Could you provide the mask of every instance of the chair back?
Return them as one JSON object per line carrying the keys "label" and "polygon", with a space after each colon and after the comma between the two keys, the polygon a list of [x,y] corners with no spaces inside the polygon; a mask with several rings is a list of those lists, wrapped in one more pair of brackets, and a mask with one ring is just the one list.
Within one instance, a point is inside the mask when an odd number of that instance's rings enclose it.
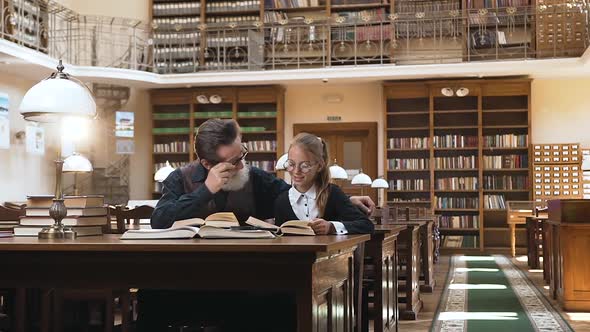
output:
{"label": "chair back", "polygon": [[116,233],[121,234],[126,231],[126,225],[139,225],[140,219],[150,219],[154,210],[154,207],[145,205],[140,206],[130,209],[123,205],[117,205],[114,212],[116,218],[117,224],[117,228]]}

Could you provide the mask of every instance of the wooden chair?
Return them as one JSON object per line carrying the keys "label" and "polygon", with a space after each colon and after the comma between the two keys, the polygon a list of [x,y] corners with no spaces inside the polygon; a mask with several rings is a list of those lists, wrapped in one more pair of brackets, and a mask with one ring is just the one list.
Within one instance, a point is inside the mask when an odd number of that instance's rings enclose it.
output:
{"label": "wooden chair", "polygon": [[122,205],[117,205],[114,212],[116,217],[117,224],[117,228],[116,230],[119,235],[125,232],[129,226],[139,227],[141,219],[150,219],[152,214],[154,210],[154,207],[146,205],[139,206],[132,209],[129,209]]}

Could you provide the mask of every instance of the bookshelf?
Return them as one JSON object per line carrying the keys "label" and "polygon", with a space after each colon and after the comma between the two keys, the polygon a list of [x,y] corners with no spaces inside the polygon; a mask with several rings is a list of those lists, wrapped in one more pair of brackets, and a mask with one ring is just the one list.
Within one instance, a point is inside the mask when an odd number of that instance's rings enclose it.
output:
{"label": "bookshelf", "polygon": [[[487,80],[391,82],[384,83],[385,113],[385,168],[390,187],[386,197],[389,205],[421,204],[429,207],[441,216],[441,235],[448,237],[451,247],[468,247],[480,250],[510,247],[509,230],[506,220],[506,201],[513,200],[525,201],[531,199],[529,156],[530,118],[530,81],[526,79],[491,79]],[[464,97],[443,95],[442,90],[450,87],[456,91],[459,87],[468,89],[469,93]],[[519,240],[524,240],[524,234],[519,230]]]}
{"label": "bookshelf", "polygon": [[[275,161],[283,154],[284,142],[284,89],[279,86],[258,86],[254,87],[233,87],[174,89],[163,89],[151,91],[152,115],[153,125],[152,129],[153,145],[152,163],[155,171],[169,161],[174,168],[179,167],[195,160],[194,145],[194,134],[199,126],[209,118],[220,118],[235,119],[240,124],[242,131],[242,140],[248,147],[249,153],[246,159],[249,164],[273,173]],[[153,181],[153,173],[150,182],[154,183],[153,198],[158,198],[161,194],[161,185]]]}

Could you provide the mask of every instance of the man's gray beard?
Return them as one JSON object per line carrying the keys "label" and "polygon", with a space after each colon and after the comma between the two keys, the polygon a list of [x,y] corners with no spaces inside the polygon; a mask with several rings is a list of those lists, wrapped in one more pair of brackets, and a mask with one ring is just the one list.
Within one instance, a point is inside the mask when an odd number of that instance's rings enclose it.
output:
{"label": "man's gray beard", "polygon": [[222,190],[227,191],[237,191],[243,188],[249,180],[249,173],[250,169],[249,166],[244,164],[244,167],[241,169],[231,178],[228,181],[224,186],[223,184]]}

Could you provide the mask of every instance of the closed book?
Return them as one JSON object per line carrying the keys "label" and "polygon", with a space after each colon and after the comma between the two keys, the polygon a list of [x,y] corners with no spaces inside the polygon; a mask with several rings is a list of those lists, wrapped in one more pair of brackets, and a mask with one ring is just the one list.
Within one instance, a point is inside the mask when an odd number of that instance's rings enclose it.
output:
{"label": "closed book", "polygon": [[[104,195],[87,195],[85,196],[64,196],[64,203],[67,208],[80,208],[95,207],[99,207],[104,205]],[[54,196],[52,195],[31,195],[27,197],[27,208],[48,208],[52,205]]]}
{"label": "closed book", "polygon": [[[107,215],[103,216],[69,216],[63,219],[61,223],[65,226],[102,226],[107,224]],[[29,217],[25,216],[20,218],[20,225],[25,226],[48,226],[54,224],[53,218],[49,217]]]}
{"label": "closed book", "polygon": [[[106,207],[88,207],[86,208],[67,208],[67,216],[104,216],[108,213]],[[49,208],[26,208],[26,216],[45,216],[49,217]]]}
{"label": "closed book", "polygon": [[[103,226],[88,226],[86,227],[71,227],[76,233],[77,236],[95,236],[103,234]],[[43,228],[42,226],[18,226],[14,228],[14,236],[37,236],[38,234]]]}

